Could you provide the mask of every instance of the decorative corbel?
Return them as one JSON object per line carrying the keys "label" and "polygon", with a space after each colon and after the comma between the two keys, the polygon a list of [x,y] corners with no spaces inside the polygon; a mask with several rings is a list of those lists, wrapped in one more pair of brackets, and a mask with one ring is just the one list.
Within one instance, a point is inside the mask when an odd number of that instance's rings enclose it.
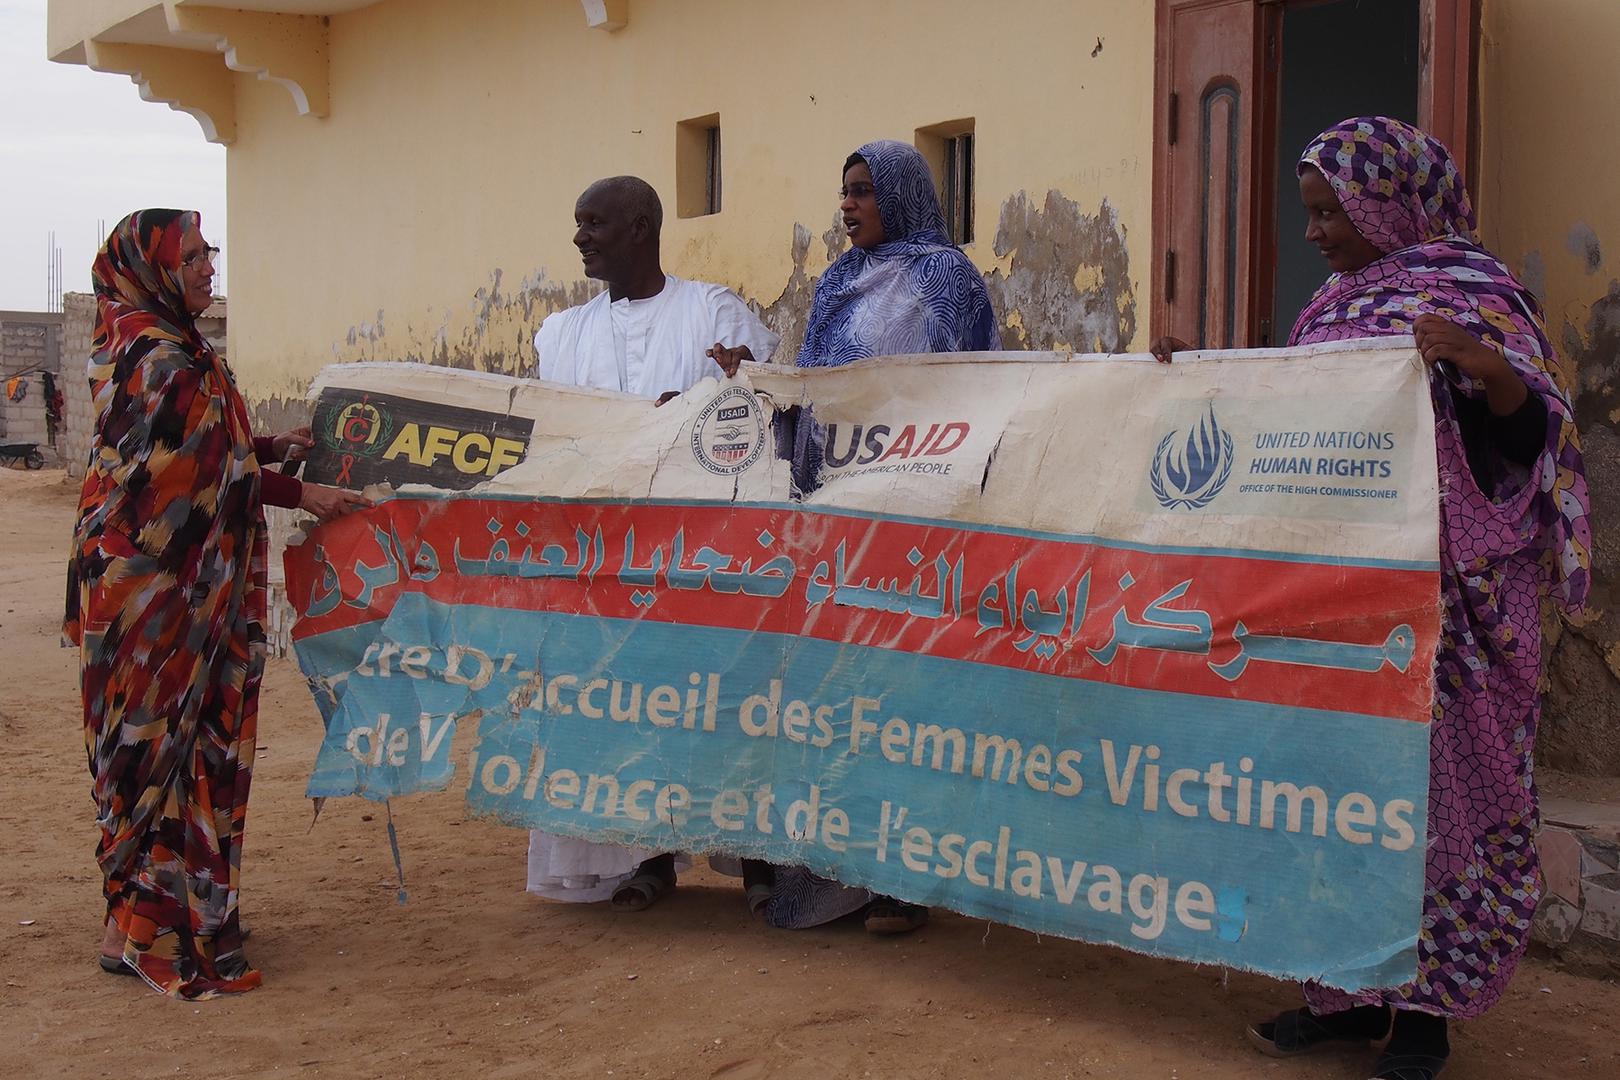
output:
{"label": "decorative corbel", "polygon": [[87,66],[97,71],[127,75],[136,83],[144,100],[164,103],[197,119],[209,142],[230,144],[236,137],[235,98],[231,72],[210,53],[161,46],[98,42],[92,39],[84,43]]}
{"label": "decorative corbel", "polygon": [[211,37],[230,70],[256,74],[258,78],[282,85],[292,96],[298,115],[326,117],[330,110],[327,18],[320,16],[280,14],[184,4],[166,0],[164,9],[170,32]]}

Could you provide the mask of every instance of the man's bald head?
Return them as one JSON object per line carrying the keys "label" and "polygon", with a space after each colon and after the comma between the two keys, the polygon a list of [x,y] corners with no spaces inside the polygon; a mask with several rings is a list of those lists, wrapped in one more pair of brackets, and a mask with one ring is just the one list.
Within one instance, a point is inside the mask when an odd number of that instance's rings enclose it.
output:
{"label": "man's bald head", "polygon": [[607,204],[625,215],[628,221],[638,217],[645,217],[655,239],[661,230],[663,212],[660,198],[654,188],[641,178],[627,175],[605,178],[594,182],[582,193],[576,205],[584,204],[588,200],[598,199],[607,200]]}
{"label": "man's bald head", "polygon": [[662,287],[663,275],[659,260],[659,238],[662,221],[662,206],[656,191],[642,179],[630,176],[617,176],[595,181],[580,196],[575,206],[576,233],[573,241],[581,253],[585,276],[607,282],[614,299],[653,295]]}

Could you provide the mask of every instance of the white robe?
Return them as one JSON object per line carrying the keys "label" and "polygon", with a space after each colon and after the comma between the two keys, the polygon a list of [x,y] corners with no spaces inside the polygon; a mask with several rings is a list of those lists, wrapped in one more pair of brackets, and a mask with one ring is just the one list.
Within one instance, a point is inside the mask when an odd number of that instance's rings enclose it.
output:
{"label": "white robe", "polygon": [[[547,316],[535,338],[541,379],[579,386],[627,392],[652,400],[669,391],[683,392],[702,379],[720,374],[716,362],[704,354],[717,343],[730,348],[745,344],[758,362],[768,361],[779,340],[737,296],[723,286],[666,276],[666,285],[657,295],[643,300],[612,301],[606,291],[586,304]],[[583,902],[607,901],[644,860],[661,853],[657,850],[597,843],[531,830],[528,856],[527,891],[556,901]],[[677,857],[677,870],[690,868],[690,858]],[[725,866],[725,872],[740,874],[740,867]]]}
{"label": "white robe", "polygon": [[739,297],[723,286],[686,280],[667,274],[665,288],[648,299],[612,301],[606,291],[585,304],[547,316],[535,337],[540,379],[578,386],[626,392],[653,399],[669,391],[683,392],[703,378],[719,374],[715,362],[704,354],[717,342],[728,347],[747,345],[756,361],[768,362],[778,341]]}

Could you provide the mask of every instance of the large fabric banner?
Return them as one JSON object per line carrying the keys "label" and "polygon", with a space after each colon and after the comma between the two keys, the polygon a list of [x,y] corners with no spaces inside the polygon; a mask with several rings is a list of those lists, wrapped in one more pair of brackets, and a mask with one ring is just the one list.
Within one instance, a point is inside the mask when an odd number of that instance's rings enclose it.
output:
{"label": "large fabric banner", "polygon": [[[1018,354],[889,359],[809,372],[749,366],[736,380],[704,383],[663,407],[619,396],[529,383],[524,399],[527,457],[472,491],[403,487],[372,510],[314,530],[286,554],[297,654],[329,725],[309,793],[382,798],[464,784],[472,811],[515,825],[652,848],[761,857],[911,900],[1047,933],[1353,988],[1400,983],[1413,973],[1423,877],[1433,659],[1438,635],[1437,479],[1427,376],[1415,351],[1383,344],[1189,356],[1168,367],[1137,359]],[[775,452],[774,425],[817,423],[826,459],[817,490],[800,498]],[[401,366],[388,381],[393,398],[501,411],[449,392],[457,373]],[[478,724],[464,757],[451,754],[455,730]]]}

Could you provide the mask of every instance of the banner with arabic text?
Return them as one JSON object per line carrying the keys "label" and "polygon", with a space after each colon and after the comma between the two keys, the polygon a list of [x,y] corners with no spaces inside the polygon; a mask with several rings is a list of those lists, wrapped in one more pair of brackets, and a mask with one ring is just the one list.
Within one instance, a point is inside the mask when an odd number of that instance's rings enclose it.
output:
{"label": "banner with arabic text", "polygon": [[[1432,666],[1438,635],[1437,480],[1426,374],[1413,349],[1385,344],[1190,356],[1173,364],[1039,354],[888,359],[809,373],[750,365],[736,381],[705,382],[667,405],[534,383],[525,392],[528,456],[470,492],[405,487],[370,511],[316,529],[286,554],[296,649],[328,724],[309,793],[379,798],[463,786],[472,810],[508,823],[608,842],[764,858],[914,901],[1047,933],[1351,988],[1400,983],[1413,973],[1423,878]],[[772,428],[814,419],[825,462],[814,493],[794,492]],[[400,366],[393,397],[439,402],[458,373]],[[455,730],[477,724],[464,758],[451,753]]]}

